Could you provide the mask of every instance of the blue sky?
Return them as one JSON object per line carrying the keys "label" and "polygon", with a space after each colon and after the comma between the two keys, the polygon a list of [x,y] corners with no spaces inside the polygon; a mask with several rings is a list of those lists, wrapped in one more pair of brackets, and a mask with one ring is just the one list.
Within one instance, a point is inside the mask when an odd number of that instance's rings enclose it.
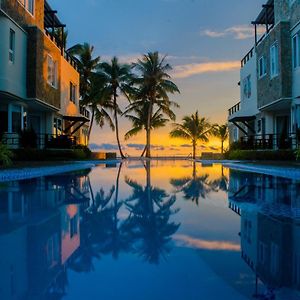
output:
{"label": "blue sky", "polygon": [[[250,24],[260,11],[264,0],[122,0],[49,0],[52,8],[58,10],[58,14],[62,22],[66,23],[69,31],[69,47],[76,43],[88,42],[95,46],[96,54],[107,60],[112,55],[118,55],[121,60],[130,62],[143,53],[156,50],[169,55],[169,61],[174,67],[173,76],[181,91],[181,95],[173,98],[182,106],[177,112],[179,122],[182,116],[193,112],[198,109],[201,115],[207,117],[213,122],[226,122],[227,109],[239,101],[239,89],[237,85],[239,78],[239,61],[253,45],[254,37]],[[103,142],[115,144],[114,136],[107,127],[102,130],[96,128],[93,133],[91,142],[99,144]],[[167,140],[170,127],[157,131],[154,135],[154,141],[158,146],[161,139]],[[142,143],[145,138],[142,134],[128,143]],[[122,135],[129,127],[128,122],[122,121]]]}

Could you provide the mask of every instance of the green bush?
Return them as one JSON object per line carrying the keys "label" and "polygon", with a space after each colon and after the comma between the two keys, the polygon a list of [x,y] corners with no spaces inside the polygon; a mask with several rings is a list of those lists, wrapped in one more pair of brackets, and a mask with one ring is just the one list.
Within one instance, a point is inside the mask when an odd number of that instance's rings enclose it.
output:
{"label": "green bush", "polygon": [[89,152],[85,149],[69,149],[65,150],[53,149],[54,150],[50,149],[41,150],[29,148],[26,148],[22,149],[14,150],[15,155],[14,156],[14,160],[19,161],[60,161],[79,160],[83,160],[91,158]]}
{"label": "green bush", "polygon": [[12,160],[13,154],[6,146],[1,143],[0,144],[0,165],[2,165],[6,167],[11,165],[12,164]]}
{"label": "green bush", "polygon": [[269,160],[280,161],[278,160],[284,161],[288,161],[295,160],[296,158],[295,153],[291,150],[239,150],[232,150],[227,153],[226,154],[226,158],[230,160],[263,160],[267,161]]}
{"label": "green bush", "polygon": [[72,148],[75,150],[81,150],[83,151],[85,155],[85,159],[87,159],[91,158],[92,154],[91,150],[86,146],[82,145],[77,145]]}

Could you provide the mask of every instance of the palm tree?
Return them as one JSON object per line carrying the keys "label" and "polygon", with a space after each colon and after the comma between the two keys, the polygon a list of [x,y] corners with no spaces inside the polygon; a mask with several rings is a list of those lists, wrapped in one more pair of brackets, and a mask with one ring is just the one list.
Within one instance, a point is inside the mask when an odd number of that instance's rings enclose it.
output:
{"label": "palm tree", "polygon": [[105,124],[107,122],[111,129],[114,131],[115,129],[114,123],[110,115],[110,111],[113,111],[114,106],[105,88],[105,84],[103,79],[97,74],[93,74],[91,77],[89,91],[86,95],[84,99],[81,100],[81,105],[90,109],[92,115],[91,116],[90,124],[88,134],[88,139],[90,139],[91,132],[93,127],[94,119],[98,125],[102,128]]}
{"label": "palm tree", "polygon": [[182,124],[175,123],[174,128],[170,133],[170,138],[180,138],[190,140],[192,144],[193,150],[193,159],[197,158],[196,157],[196,147],[198,141],[209,142],[209,137],[212,133],[213,127],[206,118],[200,118],[197,110],[196,113],[189,116],[184,116]]}
{"label": "palm tree", "polygon": [[223,155],[224,151],[224,143],[228,138],[229,134],[228,125],[226,124],[222,125],[217,125],[214,127],[213,134],[220,139],[221,143],[221,152]]}
{"label": "palm tree", "polygon": [[131,88],[132,78],[130,70],[130,66],[126,64],[120,64],[117,57],[113,57],[110,63],[105,62],[100,64],[98,70],[98,74],[102,76],[106,83],[105,91],[110,97],[113,102],[113,106],[115,126],[116,136],[117,141],[121,157],[125,159],[122,149],[119,136],[119,129],[118,116],[121,112],[117,99],[121,95],[125,96],[128,100],[132,89]]}
{"label": "palm tree", "polygon": [[84,107],[88,107],[91,109],[92,115],[90,122],[90,125],[88,133],[88,139],[90,138],[95,116],[98,124],[102,127],[104,124],[104,119],[108,120],[110,127],[112,127],[112,123],[110,118],[105,109],[110,106],[103,90],[104,81],[99,79],[99,76],[96,76],[95,72],[100,62],[100,56],[93,58],[94,47],[87,43],[82,44],[77,44],[69,49],[68,52],[77,59],[78,69],[80,76],[80,92],[81,100],[80,105]]}
{"label": "palm tree", "polygon": [[[149,102],[145,102],[144,101],[143,106],[130,107],[127,111],[125,115],[131,122],[132,124],[132,129],[129,130],[125,135],[125,140],[127,140],[141,132],[141,131],[146,130],[147,126],[149,106]],[[164,127],[169,120],[169,118],[165,118],[161,108],[158,108],[156,112],[152,115],[151,121],[150,130],[153,130],[162,127]],[[147,148],[145,145],[145,148],[141,156],[142,158],[146,152]],[[128,113],[133,112],[134,112],[134,115]]]}
{"label": "palm tree", "polygon": [[210,182],[208,173],[200,176],[197,175],[196,164],[194,160],[193,165],[193,172],[191,177],[185,177],[178,179],[171,179],[170,184],[176,188],[176,192],[183,192],[185,199],[196,203],[198,207],[200,198],[205,199],[208,194],[213,191],[216,191],[216,182]]}
{"label": "palm tree", "polygon": [[84,99],[89,92],[90,90],[91,83],[92,77],[100,63],[100,58],[99,56],[95,57],[93,57],[94,48],[95,47],[87,43],[83,43],[85,44],[77,44],[69,49],[68,52],[70,54],[76,58],[80,75],[80,94],[82,99]]}
{"label": "palm tree", "polygon": [[[151,122],[155,106],[161,108],[164,113],[171,116],[170,111],[171,106],[179,106],[174,102],[170,101],[168,94],[172,94],[180,92],[176,84],[171,81],[168,72],[172,70],[172,68],[169,64],[165,63],[166,56],[162,57],[158,52],[150,52],[144,55],[137,63],[133,64],[133,68],[136,69],[140,76],[135,78],[135,82],[138,88],[136,98],[140,101],[134,104],[136,105],[145,101],[149,102],[148,108],[146,132],[147,136],[146,140],[146,157],[151,158]],[[175,115],[171,117],[175,120]]]}

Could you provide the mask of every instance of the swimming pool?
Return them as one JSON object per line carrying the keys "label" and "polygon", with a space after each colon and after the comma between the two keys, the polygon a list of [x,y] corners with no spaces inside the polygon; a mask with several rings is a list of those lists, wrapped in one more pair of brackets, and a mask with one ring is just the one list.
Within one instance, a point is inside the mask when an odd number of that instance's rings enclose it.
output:
{"label": "swimming pool", "polygon": [[103,164],[91,169],[27,180],[4,183],[0,184],[0,299],[114,299],[147,300],[254,299],[299,299],[300,279],[300,181],[233,170],[220,165],[208,165],[186,161],[158,161],[135,161],[118,164]]}

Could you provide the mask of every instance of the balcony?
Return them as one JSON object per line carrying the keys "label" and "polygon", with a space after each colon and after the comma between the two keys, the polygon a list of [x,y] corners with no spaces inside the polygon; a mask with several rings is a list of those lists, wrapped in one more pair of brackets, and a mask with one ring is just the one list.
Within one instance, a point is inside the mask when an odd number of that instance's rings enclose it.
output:
{"label": "balcony", "polygon": [[280,150],[295,149],[299,146],[300,138],[299,134],[293,133],[287,134],[273,134],[257,135],[253,135],[245,136],[240,139],[240,143],[241,149],[246,150]]}
{"label": "balcony", "polygon": [[80,114],[86,118],[90,120],[90,112],[84,107],[80,107]]}
{"label": "balcony", "polygon": [[240,111],[241,107],[241,102],[238,103],[232,107],[228,110],[229,114],[229,117],[233,116],[234,114]]}
{"label": "balcony", "polygon": [[241,68],[243,68],[249,61],[254,55],[254,46],[245,56],[241,61]]}

